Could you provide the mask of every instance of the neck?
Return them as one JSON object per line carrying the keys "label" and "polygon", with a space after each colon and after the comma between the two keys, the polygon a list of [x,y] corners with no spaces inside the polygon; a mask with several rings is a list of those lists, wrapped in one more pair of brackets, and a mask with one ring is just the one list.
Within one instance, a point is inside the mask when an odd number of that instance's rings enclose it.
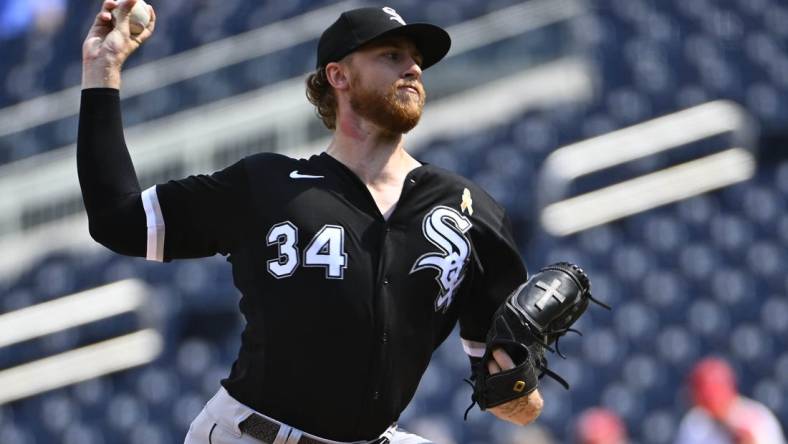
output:
{"label": "neck", "polygon": [[348,116],[348,118],[340,119],[337,123],[337,129],[331,142],[325,151],[330,155],[348,167],[368,186],[374,186],[379,183],[388,181],[401,179],[411,170],[420,164],[404,150],[403,134],[389,132],[370,122],[355,116]]}

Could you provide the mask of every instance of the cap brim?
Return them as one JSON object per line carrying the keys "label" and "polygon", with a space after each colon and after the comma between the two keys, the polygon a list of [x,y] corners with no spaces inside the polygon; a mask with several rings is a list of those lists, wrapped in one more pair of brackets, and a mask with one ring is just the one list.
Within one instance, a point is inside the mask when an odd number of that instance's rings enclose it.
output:
{"label": "cap brim", "polygon": [[379,40],[383,38],[395,36],[404,36],[411,39],[421,54],[422,58],[422,62],[421,66],[422,70],[426,69],[440,61],[449,51],[451,44],[451,39],[448,33],[443,29],[435,25],[424,23],[414,23],[405,25],[386,31],[367,41],[365,44]]}

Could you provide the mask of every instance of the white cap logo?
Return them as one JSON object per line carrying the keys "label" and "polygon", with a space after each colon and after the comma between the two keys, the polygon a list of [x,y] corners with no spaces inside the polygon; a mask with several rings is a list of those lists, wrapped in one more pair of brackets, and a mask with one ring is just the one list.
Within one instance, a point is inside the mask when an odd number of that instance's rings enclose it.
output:
{"label": "white cap logo", "polygon": [[402,25],[406,25],[406,23],[402,17],[392,8],[390,7],[383,7],[382,10],[387,14],[391,16],[389,20],[394,20],[401,24]]}

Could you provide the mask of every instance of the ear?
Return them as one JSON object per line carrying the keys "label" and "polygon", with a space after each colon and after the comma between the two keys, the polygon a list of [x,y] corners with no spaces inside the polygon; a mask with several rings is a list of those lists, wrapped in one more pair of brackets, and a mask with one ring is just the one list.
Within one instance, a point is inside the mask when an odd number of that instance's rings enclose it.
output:
{"label": "ear", "polygon": [[325,69],[328,82],[337,90],[345,90],[349,89],[350,77],[349,66],[343,63],[332,62],[327,64]]}

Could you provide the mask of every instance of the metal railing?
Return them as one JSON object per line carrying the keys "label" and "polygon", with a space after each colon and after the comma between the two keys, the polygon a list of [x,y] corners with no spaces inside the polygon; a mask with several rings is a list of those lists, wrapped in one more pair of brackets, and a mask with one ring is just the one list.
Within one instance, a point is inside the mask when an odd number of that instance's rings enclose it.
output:
{"label": "metal railing", "polygon": [[[706,103],[560,148],[547,158],[541,169],[539,183],[540,217],[542,229],[555,236],[565,236],[673,202],[749,179],[755,174],[756,166],[755,150],[758,125],[745,109],[733,102],[720,100]],[[682,163],[577,195],[570,195],[570,186],[580,178],[648,157],[661,155],[673,150],[692,149],[692,143],[722,134],[730,134],[727,146],[720,146],[716,152]]]}
{"label": "metal railing", "polygon": [[146,364],[158,357],[164,347],[163,340],[157,329],[146,325],[145,307],[148,301],[149,289],[140,280],[128,279],[0,315],[0,348],[109,318],[123,313],[136,312],[142,320],[143,328],[133,332],[8,368],[0,371],[0,405],[23,398],[118,371]]}

